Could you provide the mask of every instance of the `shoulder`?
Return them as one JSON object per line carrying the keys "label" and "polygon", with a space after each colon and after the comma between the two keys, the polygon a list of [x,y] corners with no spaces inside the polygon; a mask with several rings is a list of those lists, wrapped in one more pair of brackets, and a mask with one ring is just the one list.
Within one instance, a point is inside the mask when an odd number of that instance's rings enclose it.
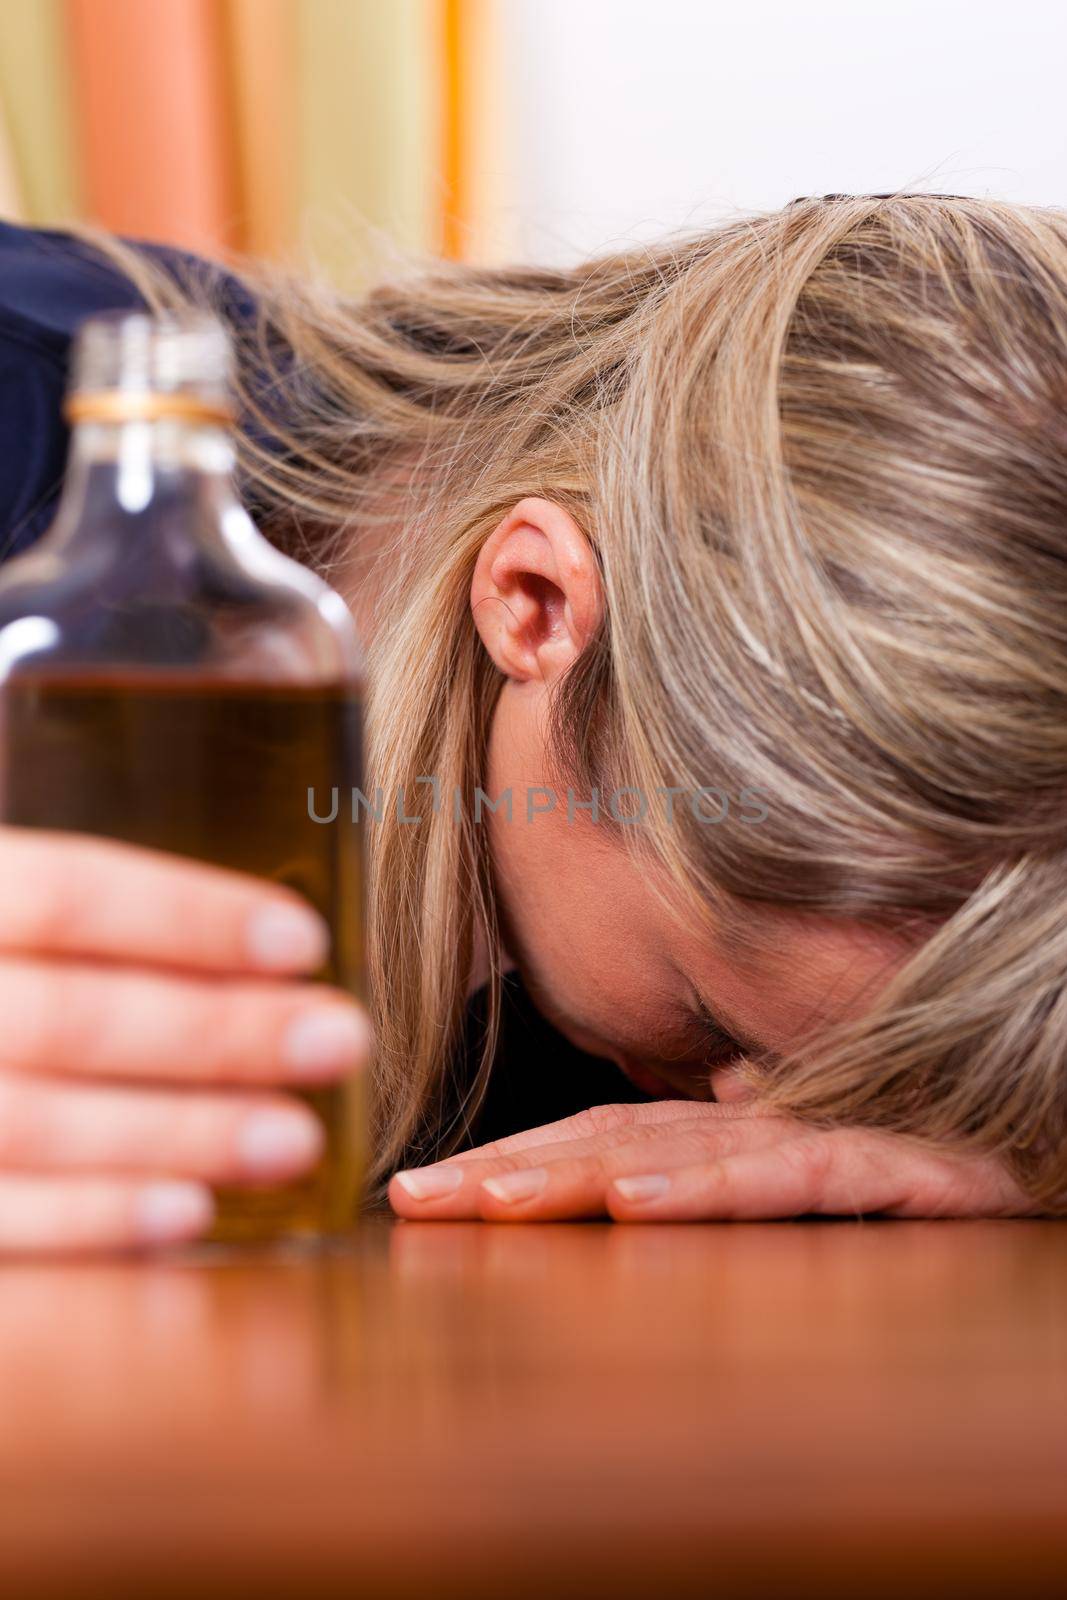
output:
{"label": "shoulder", "polygon": [[[0,561],[32,544],[49,523],[63,475],[68,438],[61,412],[71,345],[79,325],[88,317],[104,311],[138,308],[143,302],[134,284],[87,242],[69,233],[20,227],[0,221]],[[138,246],[177,278],[211,280],[224,288],[225,311],[236,320],[251,313],[250,301],[222,269],[182,252],[155,245]]]}
{"label": "shoulder", "polygon": [[[23,227],[0,221],[0,336],[20,337],[63,360],[79,324],[92,314],[142,305],[136,286],[89,241],[69,232]],[[210,286],[223,314],[237,321],[252,315],[254,303],[245,288],[221,265],[175,248],[141,241],[126,241],[181,283]]]}
{"label": "shoulder", "polygon": [[139,298],[133,286],[86,244],[72,235],[0,223],[0,337],[5,347],[12,342],[63,362],[72,336],[81,320],[95,312],[137,305]]}

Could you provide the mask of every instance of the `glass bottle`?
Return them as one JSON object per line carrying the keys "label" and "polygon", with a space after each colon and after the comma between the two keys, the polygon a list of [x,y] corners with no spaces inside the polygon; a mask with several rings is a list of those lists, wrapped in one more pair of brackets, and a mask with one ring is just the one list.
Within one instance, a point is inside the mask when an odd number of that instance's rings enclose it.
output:
{"label": "glass bottle", "polygon": [[[325,916],[332,936],[330,960],[317,976],[363,996],[363,867],[360,831],[340,804],[333,822],[319,821],[332,788],[347,797],[361,781],[361,661],[351,614],[341,598],[312,573],[274,549],[255,528],[235,493],[230,340],[214,317],[193,312],[158,316],[141,313],[97,317],[85,324],[76,343],[67,411],[73,432],[65,482],[54,523],[39,544],[0,570],[0,822],[108,836],[233,868],[294,887]],[[327,1154],[314,1176],[286,1187],[222,1192],[215,1238],[238,1239],[335,1233],[355,1220],[364,1128],[357,1084],[306,1092],[327,1131]]]}

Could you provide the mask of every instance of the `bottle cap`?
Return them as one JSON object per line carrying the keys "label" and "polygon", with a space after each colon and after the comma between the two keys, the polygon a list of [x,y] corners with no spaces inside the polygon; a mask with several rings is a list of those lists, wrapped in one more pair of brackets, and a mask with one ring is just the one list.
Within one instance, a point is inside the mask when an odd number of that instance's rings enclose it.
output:
{"label": "bottle cap", "polygon": [[155,420],[165,417],[227,425],[233,420],[231,343],[222,322],[204,311],[161,312],[123,312],[97,315],[82,324],[75,341],[65,414],[70,422]]}

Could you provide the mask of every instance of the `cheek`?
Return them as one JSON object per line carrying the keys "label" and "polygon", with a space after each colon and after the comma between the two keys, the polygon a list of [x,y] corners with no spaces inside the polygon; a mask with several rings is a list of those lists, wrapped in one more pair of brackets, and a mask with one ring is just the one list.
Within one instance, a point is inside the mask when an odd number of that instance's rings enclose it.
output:
{"label": "cheek", "polygon": [[549,783],[543,770],[543,741],[536,709],[529,697],[504,689],[495,715],[489,751],[489,790],[496,796],[511,788],[514,800],[510,823],[503,812],[486,814],[499,910],[507,952],[516,963],[539,1008],[578,1045],[635,1039],[654,1025],[655,996],[666,989],[670,973],[658,907],[622,840],[580,810],[569,819],[564,789],[554,810],[526,816],[527,789]]}
{"label": "cheek", "polygon": [[577,1044],[616,1040],[632,1043],[660,1026],[661,997],[668,977],[664,940],[646,902],[647,893],[624,848],[587,821],[568,822],[564,811],[561,818],[550,814],[527,822],[492,820],[491,843],[506,945],[541,1010]]}

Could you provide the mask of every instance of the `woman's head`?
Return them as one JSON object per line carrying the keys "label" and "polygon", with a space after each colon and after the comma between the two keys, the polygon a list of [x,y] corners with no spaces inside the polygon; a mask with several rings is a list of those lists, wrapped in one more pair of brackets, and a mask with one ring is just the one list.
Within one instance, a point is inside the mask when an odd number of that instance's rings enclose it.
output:
{"label": "woman's head", "polygon": [[[248,406],[273,443],[245,441],[249,492],[282,537],[301,532],[324,566],[375,525],[403,525],[373,647],[373,778],[422,820],[375,828],[373,961],[379,997],[385,1161],[404,1143],[458,1128],[467,1085],[452,1081],[455,1041],[474,945],[485,943],[494,980],[501,922],[548,1008],[578,981],[609,1010],[653,949],[720,989],[704,998],[730,1012],[727,970],[780,996],[789,969],[796,1007],[815,1021],[758,1071],[764,1093],[808,1116],[868,1122],[1007,1150],[1045,1198],[1067,1205],[1067,216],[936,196],[818,200],[560,272],[437,269],[347,303],[288,284],[264,291],[262,329],[245,351]],[[631,790],[649,803],[641,826],[592,815],[479,825],[473,791],[531,763],[564,801]],[[564,553],[555,577],[522,560],[530,528]],[[709,788],[728,798],[723,821],[688,798]],[[526,672],[539,629],[545,664]]]}
{"label": "woman's head", "polygon": [[643,1088],[708,1099],[711,1068],[721,1095],[727,1067],[742,1055],[765,1066],[862,1006],[907,948],[898,935],[839,920],[749,905],[715,914],[716,887],[697,915],[654,850],[636,851],[628,838],[658,811],[669,828],[686,812],[704,828],[760,826],[770,815],[759,790],[744,788],[732,795],[710,783],[693,790],[664,781],[651,790],[571,783],[576,761],[553,748],[560,690],[603,626],[604,604],[597,560],[590,542],[568,512],[541,497],[527,497],[505,516],[479,551],[471,588],[472,615],[483,645],[503,679],[489,730],[484,799],[477,802],[490,847],[497,913],[508,953],[514,958],[540,1007],[575,1044],[618,1062]]}
{"label": "woman's head", "polygon": [[[853,954],[810,997],[812,1014],[853,1025],[800,1038],[763,1076],[779,1102],[812,1115],[874,1121],[939,1137],[972,1136],[1011,1149],[1065,1199],[1067,1090],[1067,221],[968,201],[814,202],[695,241],[680,270],[630,318],[631,352],[599,433],[587,525],[596,548],[604,596],[604,625],[559,685],[554,744],[559,770],[583,787],[759,789],[768,813],[757,825],[735,816],[713,827],[690,806],[651,810],[648,831],[680,894],[711,913],[708,936],[765,973],[768,947],[788,939],[801,954],[831,918]],[[858,982],[869,1004],[840,1009],[834,995]]]}

